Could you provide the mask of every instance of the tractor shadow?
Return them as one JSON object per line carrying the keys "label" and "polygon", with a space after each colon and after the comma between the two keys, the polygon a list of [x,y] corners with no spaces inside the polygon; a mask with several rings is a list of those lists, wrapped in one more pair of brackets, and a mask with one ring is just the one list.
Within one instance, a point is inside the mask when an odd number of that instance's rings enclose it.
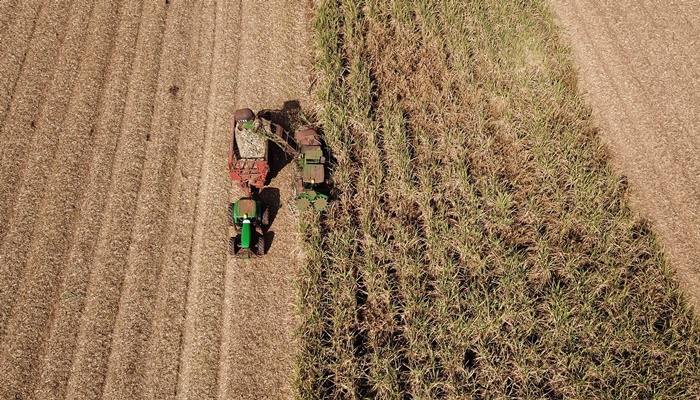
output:
{"label": "tractor shadow", "polygon": [[278,188],[270,187],[264,187],[257,196],[257,199],[269,210],[270,218],[270,225],[264,234],[266,245],[266,252],[270,250],[275,235],[274,231],[270,230],[270,227],[274,226],[274,222],[279,212],[281,202],[280,195],[280,191]]}
{"label": "tractor shadow", "polygon": [[[276,110],[265,110],[270,112],[272,121],[280,126],[289,134],[293,136],[295,130],[301,125],[304,120],[304,116],[302,112],[301,106],[298,100],[291,100],[283,103],[282,109]],[[268,165],[271,167],[267,177],[268,178],[266,184],[269,184],[272,179],[276,177],[283,168],[292,161],[293,156],[287,153],[276,145],[271,142],[268,151]]]}

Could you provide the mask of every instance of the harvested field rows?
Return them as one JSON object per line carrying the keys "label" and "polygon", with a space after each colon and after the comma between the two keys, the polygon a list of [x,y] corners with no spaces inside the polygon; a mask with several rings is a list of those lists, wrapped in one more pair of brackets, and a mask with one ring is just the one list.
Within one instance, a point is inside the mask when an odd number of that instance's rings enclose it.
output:
{"label": "harvested field rows", "polygon": [[678,272],[680,285],[688,295],[696,311],[700,314],[700,193],[700,78],[698,71],[700,59],[700,3],[691,1],[639,2],[632,1],[610,2],[591,0],[564,1],[552,0],[553,5],[574,51],[582,77],[581,88],[587,95],[601,129],[601,135],[614,154],[617,168],[628,177],[636,207],[651,220],[660,237],[672,265]]}
{"label": "harvested field rows", "polygon": [[[225,167],[229,119],[235,107],[282,108],[287,100],[306,101],[306,3],[272,0],[263,5],[258,2],[172,1],[156,3],[127,0],[84,2],[4,0],[0,2],[0,140],[0,398],[239,398],[290,397],[294,349],[292,341],[295,267],[301,260],[294,220],[287,207],[279,208],[272,229],[276,233],[268,256],[249,262],[227,260],[226,204],[241,194],[231,190]],[[277,207],[289,197],[289,167],[277,172],[265,197]],[[285,16],[278,22],[270,10]]]}

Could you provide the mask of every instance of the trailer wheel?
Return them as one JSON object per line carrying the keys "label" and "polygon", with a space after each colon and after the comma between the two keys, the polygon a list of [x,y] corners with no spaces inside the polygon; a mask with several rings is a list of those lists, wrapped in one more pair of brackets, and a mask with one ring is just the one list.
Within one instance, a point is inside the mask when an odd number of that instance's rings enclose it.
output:
{"label": "trailer wheel", "polygon": [[233,203],[229,203],[228,206],[228,211],[227,216],[228,222],[228,226],[233,226],[235,225],[234,214],[234,210],[235,204]]}
{"label": "trailer wheel", "polygon": [[257,254],[260,255],[264,255],[265,253],[265,240],[263,235],[259,235],[258,237],[257,250]]}

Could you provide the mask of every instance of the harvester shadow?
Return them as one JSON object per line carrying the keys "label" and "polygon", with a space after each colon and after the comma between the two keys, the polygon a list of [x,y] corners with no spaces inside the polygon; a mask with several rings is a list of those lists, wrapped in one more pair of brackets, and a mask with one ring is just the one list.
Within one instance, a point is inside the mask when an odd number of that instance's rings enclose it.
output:
{"label": "harvester shadow", "polygon": [[270,184],[272,179],[278,176],[279,172],[288,164],[292,161],[292,157],[283,150],[276,145],[270,144],[268,151],[268,163],[270,170],[267,176],[266,185]]}
{"label": "harvester shadow", "polygon": [[297,129],[302,125],[305,124],[305,119],[301,107],[299,100],[290,100],[284,102],[281,110],[280,111],[280,123],[288,132],[292,132]]}

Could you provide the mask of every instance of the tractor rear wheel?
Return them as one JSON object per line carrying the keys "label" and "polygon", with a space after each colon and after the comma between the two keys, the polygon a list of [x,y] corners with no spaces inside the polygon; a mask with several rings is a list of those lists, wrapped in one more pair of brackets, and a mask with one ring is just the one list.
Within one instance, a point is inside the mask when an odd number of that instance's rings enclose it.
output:
{"label": "tractor rear wheel", "polygon": [[233,203],[229,203],[228,206],[228,211],[227,215],[228,219],[228,226],[234,226],[235,222],[234,217],[234,210],[235,204]]}
{"label": "tractor rear wheel", "polygon": [[261,235],[258,237],[257,248],[257,254],[260,255],[264,255],[265,253],[265,240],[263,235]]}
{"label": "tractor rear wheel", "polygon": [[229,242],[228,249],[229,255],[233,256],[237,254],[239,250],[238,242],[236,237],[230,237]]}

